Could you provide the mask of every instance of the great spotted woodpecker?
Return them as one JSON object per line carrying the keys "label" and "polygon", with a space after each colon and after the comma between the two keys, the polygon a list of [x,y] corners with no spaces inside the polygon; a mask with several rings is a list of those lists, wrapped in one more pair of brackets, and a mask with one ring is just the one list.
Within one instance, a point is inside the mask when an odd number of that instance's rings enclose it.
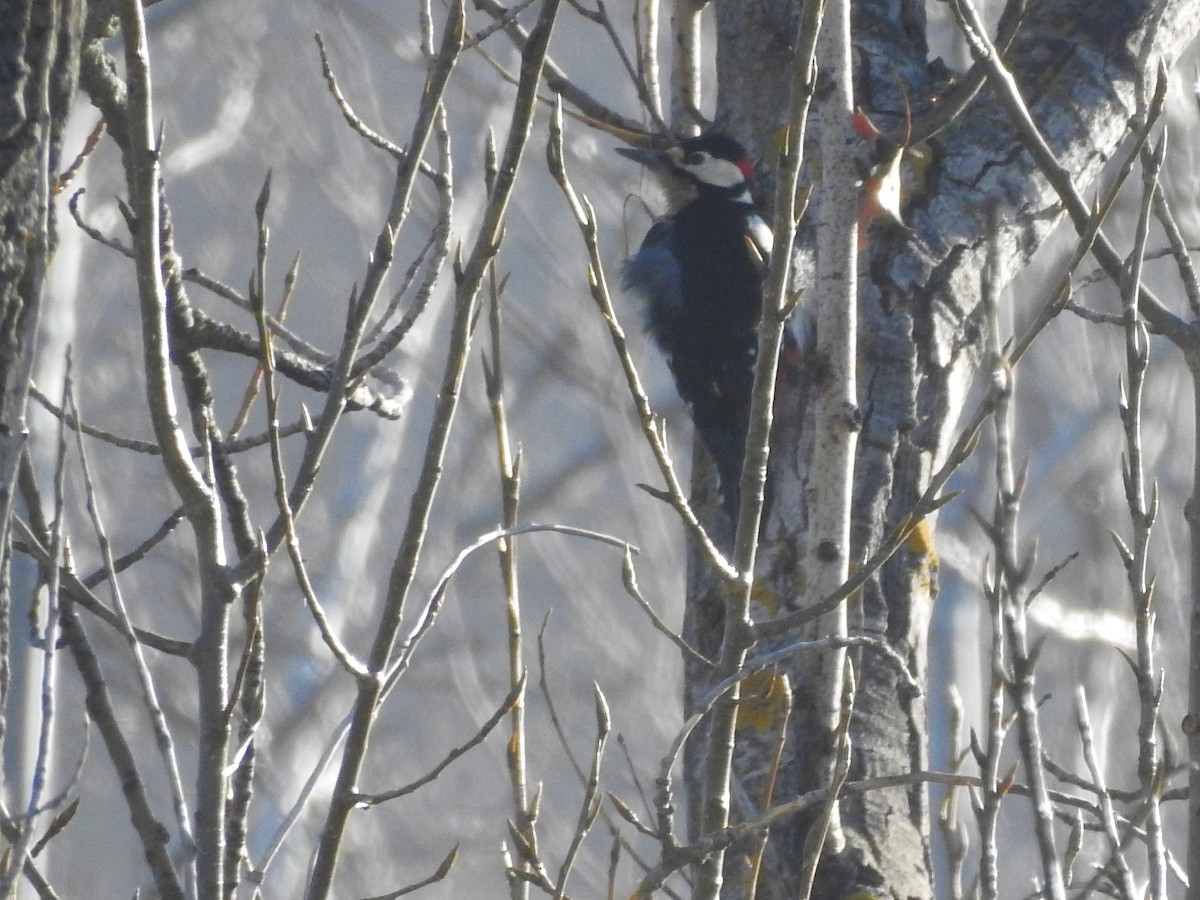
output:
{"label": "great spotted woodpecker", "polygon": [[736,522],[742,464],[745,450],[765,270],[772,245],[772,235],[751,199],[754,171],[743,145],[722,134],[708,133],[661,152],[622,148],[617,152],[646,166],[662,183],[667,199],[667,214],[654,222],[637,253],[626,261],[623,271],[623,286],[647,303],[647,327],[666,357],[680,395],[687,404],[700,439],[716,465],[725,511]]}

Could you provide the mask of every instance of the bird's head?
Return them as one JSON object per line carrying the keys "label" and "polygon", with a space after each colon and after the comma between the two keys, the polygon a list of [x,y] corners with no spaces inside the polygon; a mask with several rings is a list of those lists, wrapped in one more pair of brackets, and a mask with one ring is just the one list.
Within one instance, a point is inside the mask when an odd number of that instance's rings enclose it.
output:
{"label": "bird's head", "polygon": [[673,211],[701,195],[712,195],[749,202],[754,179],[754,169],[744,147],[734,139],[719,133],[710,133],[687,139],[677,145],[661,151],[617,147],[617,152],[644,165],[659,178],[668,194],[669,205]]}

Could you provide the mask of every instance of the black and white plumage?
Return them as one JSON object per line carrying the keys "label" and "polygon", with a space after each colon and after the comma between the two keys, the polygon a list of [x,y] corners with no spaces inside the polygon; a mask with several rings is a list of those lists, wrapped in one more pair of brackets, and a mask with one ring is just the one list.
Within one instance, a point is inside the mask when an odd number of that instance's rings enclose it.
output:
{"label": "black and white plumage", "polygon": [[740,477],[747,435],[763,284],[772,235],[752,200],[753,168],[743,147],[730,137],[712,133],[689,139],[663,152],[619,148],[618,152],[646,166],[660,179],[667,193],[668,214],[654,222],[637,253],[624,263],[623,286],[646,301],[648,328],[667,359],[679,393],[688,406],[698,434],[716,464],[725,509],[735,521],[738,507]]}

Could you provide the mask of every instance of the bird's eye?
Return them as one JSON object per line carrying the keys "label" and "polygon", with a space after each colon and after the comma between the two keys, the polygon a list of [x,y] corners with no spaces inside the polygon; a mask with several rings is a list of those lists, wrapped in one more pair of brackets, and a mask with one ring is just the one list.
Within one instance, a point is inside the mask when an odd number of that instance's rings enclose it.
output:
{"label": "bird's eye", "polygon": [[685,165],[696,166],[703,164],[708,158],[708,154],[703,151],[692,151],[684,157],[683,162]]}

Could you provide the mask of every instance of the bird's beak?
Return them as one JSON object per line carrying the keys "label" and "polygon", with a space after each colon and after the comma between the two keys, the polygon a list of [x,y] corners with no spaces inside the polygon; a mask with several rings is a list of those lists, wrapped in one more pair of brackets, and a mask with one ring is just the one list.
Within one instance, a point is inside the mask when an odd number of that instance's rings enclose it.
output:
{"label": "bird's beak", "polygon": [[624,147],[617,147],[615,151],[623,156],[645,166],[652,171],[664,171],[669,168],[669,160],[665,152]]}

